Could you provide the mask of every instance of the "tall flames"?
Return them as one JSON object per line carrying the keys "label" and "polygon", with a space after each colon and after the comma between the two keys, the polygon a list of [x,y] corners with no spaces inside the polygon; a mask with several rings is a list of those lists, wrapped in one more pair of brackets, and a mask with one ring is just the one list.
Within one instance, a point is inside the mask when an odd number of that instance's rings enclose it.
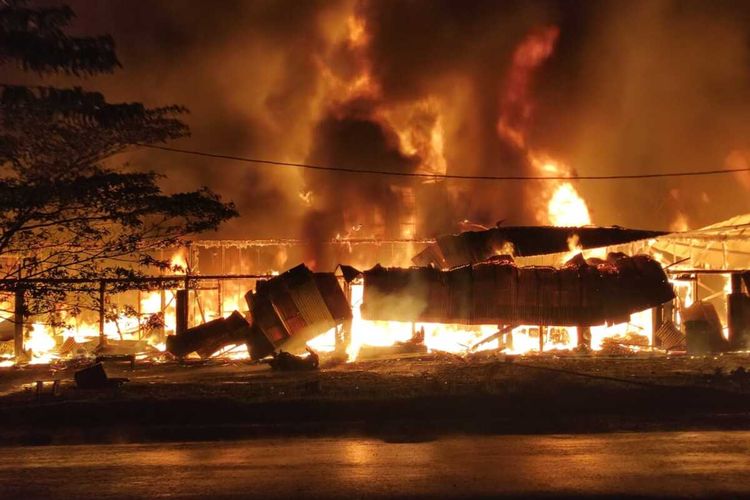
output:
{"label": "tall flames", "polygon": [[[344,115],[352,109],[394,134],[397,151],[401,158],[416,162],[415,172],[439,175],[447,173],[446,145],[446,104],[436,96],[428,96],[418,101],[385,102],[368,56],[370,37],[365,19],[353,13],[346,22],[346,31],[342,38],[343,48],[353,62],[344,73],[324,59],[316,61],[324,84],[324,105],[332,116]],[[531,92],[533,81],[540,66],[553,54],[560,30],[553,26],[533,30],[516,48],[500,92],[496,136],[523,159],[525,173],[558,179],[530,183],[525,188],[537,223],[569,227],[592,224],[590,209],[574,183],[575,170],[531,143],[529,133],[534,115],[534,103]],[[572,349],[578,344],[578,330],[572,327],[518,325],[501,334],[497,325],[470,326],[424,323],[375,322],[362,319],[360,312],[363,289],[362,282],[351,286],[352,311],[351,340],[347,353],[350,361],[358,359],[363,348],[370,346],[387,346],[414,341],[416,331],[420,333],[419,343],[429,352],[463,353],[493,349],[507,353],[520,354],[541,350]],[[141,343],[156,356],[164,350],[163,336],[150,335],[148,321],[155,316],[161,316],[163,333],[175,331],[175,291],[139,292],[138,314],[128,314],[110,306],[104,325],[104,338],[120,342]],[[36,322],[31,325],[26,343],[32,363],[47,363],[100,340],[99,324],[72,318],[69,325],[59,329]],[[344,227],[337,229],[343,237],[382,237],[387,213],[352,203],[344,206]],[[633,315],[626,324],[592,327],[592,349],[602,349],[607,338],[645,337],[634,349],[650,345],[652,338],[650,310]],[[398,238],[412,239],[418,234],[414,184],[390,185],[391,193],[400,203]],[[193,307],[192,323],[197,324],[246,308],[237,294]],[[335,331],[331,330],[310,342],[311,348],[331,352],[335,347]],[[189,269],[186,254],[177,251],[171,260],[171,274],[184,275]],[[312,186],[299,193],[299,197],[306,210],[315,210],[320,199]],[[218,355],[242,359],[249,356],[244,346],[233,346]],[[568,258],[582,250],[572,234]],[[422,181],[428,184],[439,181],[427,178]],[[408,251],[403,260],[408,263]]]}
{"label": "tall flames", "polygon": [[[531,94],[531,87],[535,74],[543,63],[553,54],[559,31],[557,27],[552,26],[532,31],[517,47],[513,55],[512,64],[501,93],[499,115],[497,130],[499,137],[516,150],[525,160],[534,176],[559,178],[572,177],[575,171],[564,163],[552,158],[546,153],[530,145],[528,139],[528,132],[533,119],[534,103]],[[539,185],[535,183],[529,188],[529,198],[537,203],[536,218],[537,223],[558,226],[578,226],[591,224],[591,218],[587,204],[571,181],[557,180],[548,180]]]}

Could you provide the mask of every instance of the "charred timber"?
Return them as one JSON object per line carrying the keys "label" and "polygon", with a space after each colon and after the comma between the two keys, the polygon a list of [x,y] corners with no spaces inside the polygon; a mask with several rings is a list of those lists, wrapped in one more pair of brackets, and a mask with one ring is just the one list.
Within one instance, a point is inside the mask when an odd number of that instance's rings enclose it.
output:
{"label": "charred timber", "polygon": [[251,329],[246,319],[238,311],[234,311],[229,317],[216,319],[186,330],[179,334],[168,336],[166,340],[166,347],[167,351],[178,357],[184,357],[193,352],[197,352],[201,358],[208,358],[226,346],[245,343],[251,336]]}
{"label": "charred timber", "polygon": [[604,227],[509,226],[493,228],[483,231],[471,231],[453,235],[446,235],[438,237],[436,242],[415,256],[412,260],[417,266],[427,266],[432,265],[443,269],[482,262],[495,255],[512,253],[517,256],[531,256],[565,252],[569,250],[569,238],[575,235],[579,246],[584,249],[628,243],[634,241],[653,238],[666,234],[665,232],[629,229],[616,226]]}
{"label": "charred timber", "polygon": [[519,268],[509,257],[498,257],[485,262],[444,271],[430,267],[416,268],[385,268],[378,265],[364,273],[363,319],[373,320],[467,324],[590,326],[627,321],[630,314],[673,300],[675,294],[660,264],[646,255],[627,256],[620,253],[610,253],[606,259],[584,259],[580,254],[560,268],[532,266]]}

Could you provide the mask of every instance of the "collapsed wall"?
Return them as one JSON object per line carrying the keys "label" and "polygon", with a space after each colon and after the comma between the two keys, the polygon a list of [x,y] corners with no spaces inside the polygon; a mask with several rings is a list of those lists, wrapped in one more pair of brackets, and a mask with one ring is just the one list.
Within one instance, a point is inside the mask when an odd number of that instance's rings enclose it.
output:
{"label": "collapsed wall", "polygon": [[632,314],[673,300],[674,293],[660,264],[646,255],[627,256],[620,253],[610,253],[606,259],[585,259],[579,254],[561,268],[529,266],[519,268],[509,256],[496,257],[485,262],[463,266],[445,271],[430,267],[406,268],[385,268],[378,265],[364,273],[364,295],[361,317],[370,320],[464,324],[587,326],[624,322]]}

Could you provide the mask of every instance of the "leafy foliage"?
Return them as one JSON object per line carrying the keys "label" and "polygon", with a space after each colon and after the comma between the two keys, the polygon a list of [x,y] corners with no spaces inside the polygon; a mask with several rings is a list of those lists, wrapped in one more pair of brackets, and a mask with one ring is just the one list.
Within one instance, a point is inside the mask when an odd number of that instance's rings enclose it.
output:
{"label": "leafy foliage", "polygon": [[[206,187],[191,192],[166,194],[159,188],[160,176],[154,173],[111,168],[112,156],[133,145],[159,143],[189,135],[188,127],[178,117],[187,111],[179,106],[148,108],[140,103],[108,103],[102,94],[77,88],[17,85],[0,82],[0,278],[46,279],[29,290],[33,312],[51,310],[73,290],[91,292],[91,284],[81,286],[61,281],[73,279],[123,278],[117,289],[137,288],[145,266],[168,267],[168,263],[155,258],[155,251],[177,244],[189,235],[216,228],[223,222],[237,215],[233,204],[224,202]],[[15,62],[22,68],[43,74],[60,73],[86,76],[111,71],[118,66],[111,37],[80,38],[67,35],[64,29],[74,15],[68,7],[34,9],[22,0],[5,1],[0,7],[0,64]],[[0,289],[12,289],[16,284],[5,281]]]}
{"label": "leafy foliage", "polygon": [[73,12],[68,6],[39,8],[28,7],[27,2],[19,0],[4,0],[0,6],[0,64],[15,62],[25,70],[41,73],[55,73],[59,72],[76,75],[89,75],[104,72],[111,72],[120,65],[114,50],[114,40],[109,36],[87,37],[74,37],[66,35],[62,29],[75,17]]}

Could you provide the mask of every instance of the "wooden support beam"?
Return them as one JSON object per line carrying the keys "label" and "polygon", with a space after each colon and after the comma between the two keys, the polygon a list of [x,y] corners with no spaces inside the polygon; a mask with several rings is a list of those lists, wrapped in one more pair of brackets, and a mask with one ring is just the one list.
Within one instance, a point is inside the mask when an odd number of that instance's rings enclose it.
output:
{"label": "wooden support beam", "polygon": [[25,290],[21,287],[17,287],[15,291],[14,318],[14,354],[17,363],[25,359],[26,355],[24,348],[24,335],[25,313]]}
{"label": "wooden support beam", "polygon": [[105,300],[106,284],[104,281],[100,281],[99,288],[98,306],[99,320],[99,345],[102,346],[106,345],[106,339],[104,327],[105,323]]}
{"label": "wooden support beam", "polygon": [[178,335],[183,334],[188,328],[188,289],[181,289],[176,291],[176,305],[175,309],[176,321],[176,329],[175,333]]}
{"label": "wooden support beam", "polygon": [[539,333],[539,351],[541,354],[544,350],[544,343],[546,331],[546,327],[542,325],[538,325]]}
{"label": "wooden support beam", "polygon": [[589,349],[591,348],[591,328],[588,326],[578,326],[577,330],[578,334],[578,347],[585,347]]}

